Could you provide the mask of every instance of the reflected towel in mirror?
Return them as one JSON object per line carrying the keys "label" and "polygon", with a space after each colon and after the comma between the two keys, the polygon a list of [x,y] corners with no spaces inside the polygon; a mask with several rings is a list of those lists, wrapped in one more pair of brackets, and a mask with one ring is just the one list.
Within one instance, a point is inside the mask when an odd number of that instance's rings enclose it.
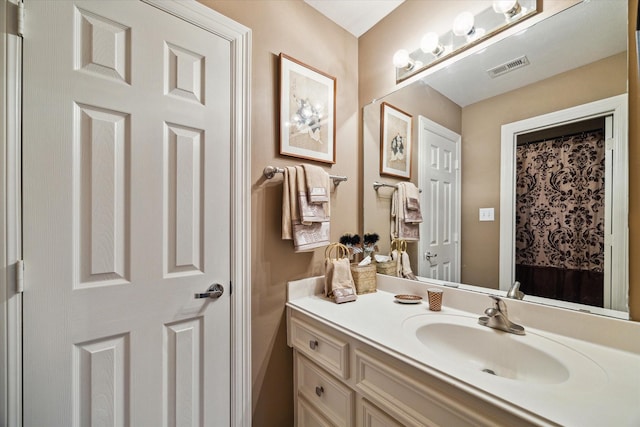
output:
{"label": "reflected towel in mirror", "polygon": [[[420,237],[419,227],[422,220],[422,216],[419,207],[419,190],[411,183],[403,183],[398,184],[396,189],[392,197],[391,216],[391,239],[401,239],[407,241],[418,241]],[[407,209],[407,187],[414,200],[408,204],[414,209]],[[409,216],[407,216],[406,212],[409,212]]]}
{"label": "reflected towel in mirror", "polygon": [[408,223],[422,223],[422,218],[419,199],[419,189],[412,183],[408,182],[397,184],[400,186],[404,187],[404,200],[403,204],[404,214],[404,221]]}

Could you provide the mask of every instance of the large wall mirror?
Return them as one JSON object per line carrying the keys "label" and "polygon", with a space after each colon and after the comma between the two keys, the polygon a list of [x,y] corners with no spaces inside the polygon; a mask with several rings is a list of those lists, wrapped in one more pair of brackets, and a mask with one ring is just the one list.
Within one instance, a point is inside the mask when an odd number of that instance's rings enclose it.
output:
{"label": "large wall mirror", "polygon": [[[363,112],[363,194],[364,233],[377,232],[381,237],[379,246],[382,253],[389,251],[391,202],[394,186],[405,180],[380,173],[381,103],[388,104],[412,116],[413,125],[410,181],[420,188],[423,220],[420,229],[420,240],[407,245],[413,270],[420,276],[469,285],[476,290],[490,292],[504,286],[505,280],[512,280],[512,271],[505,272],[500,263],[501,217],[519,217],[513,210],[505,213],[504,195],[501,191],[501,155],[503,126],[612,99],[625,105],[628,86],[628,57],[627,53],[628,5],[625,0],[607,1],[584,1],[532,25],[525,30],[512,35],[365,106]],[[538,131],[554,130],[523,138],[523,144],[535,144],[541,141],[554,141],[561,147],[568,139],[584,141],[594,122],[602,125],[601,134],[595,137],[606,151],[611,130],[605,126],[612,118],[603,112],[593,121],[559,119],[556,126],[540,125]],[[560,305],[627,319],[626,294],[620,302],[591,303],[592,299],[560,294],[527,294],[524,300]],[[626,261],[614,256],[589,253],[588,257],[605,259],[609,269],[616,268],[623,283],[618,280],[602,292],[626,292]],[[611,187],[606,205],[601,209],[603,218],[594,228],[607,227],[611,218]],[[595,162],[610,169],[616,165],[605,157]],[[606,239],[626,239],[625,235],[611,234]],[[603,243],[591,241],[593,247],[607,246]],[[376,182],[389,185],[373,189]],[[626,132],[626,126],[621,126],[617,132]],[[512,201],[518,198],[518,194],[510,194]]]}

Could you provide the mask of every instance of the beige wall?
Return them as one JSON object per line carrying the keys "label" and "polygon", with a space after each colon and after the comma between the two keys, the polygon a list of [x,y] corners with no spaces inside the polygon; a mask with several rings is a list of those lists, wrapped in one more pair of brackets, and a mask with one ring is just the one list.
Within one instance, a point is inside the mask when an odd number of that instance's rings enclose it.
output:
{"label": "beige wall", "polygon": [[[499,230],[501,125],[621,94],[627,93],[627,60],[625,52],[496,97],[462,108],[462,208],[461,281],[466,283],[497,289],[499,282]],[[478,217],[478,208],[495,207],[496,217],[495,222],[479,222]]]}
{"label": "beige wall", "polygon": [[329,173],[348,176],[348,181],[340,185],[331,198],[331,233],[333,242],[346,232],[356,233],[360,226],[358,222],[360,170],[360,154],[357,141],[360,117],[357,101],[358,76],[357,59],[358,54],[357,39],[317,12],[301,0],[278,1],[248,0],[201,0],[205,5],[252,29],[252,126],[251,171],[252,283],[239,285],[251,286],[252,302],[252,333],[253,425],[269,427],[293,425],[292,351],[286,345],[285,301],[287,281],[322,274],[323,250],[310,253],[294,253],[292,243],[280,239],[281,225],[282,175],[270,180],[263,179],[262,170],[266,165],[283,166],[299,164],[301,160],[280,156],[278,133],[278,56],[281,52],[337,78],[336,165],[324,167]]}

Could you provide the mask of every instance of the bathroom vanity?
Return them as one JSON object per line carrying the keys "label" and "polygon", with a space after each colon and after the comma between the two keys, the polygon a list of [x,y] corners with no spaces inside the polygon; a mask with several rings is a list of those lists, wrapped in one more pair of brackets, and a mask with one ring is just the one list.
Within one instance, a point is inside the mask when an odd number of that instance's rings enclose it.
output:
{"label": "bathroom vanity", "polygon": [[[294,392],[296,426],[513,426],[517,425],[640,426],[640,324],[504,298],[510,319],[525,327],[525,335],[511,334],[479,325],[478,318],[492,303],[487,294],[446,287],[439,282],[412,281],[378,274],[378,292],[358,296],[353,303],[336,304],[322,296],[324,277],[317,277],[289,283],[287,308],[288,344],[294,351]],[[429,311],[425,293],[428,288],[441,288],[444,292],[442,311]],[[425,298],[418,304],[402,304],[395,301],[395,294],[415,294]]]}

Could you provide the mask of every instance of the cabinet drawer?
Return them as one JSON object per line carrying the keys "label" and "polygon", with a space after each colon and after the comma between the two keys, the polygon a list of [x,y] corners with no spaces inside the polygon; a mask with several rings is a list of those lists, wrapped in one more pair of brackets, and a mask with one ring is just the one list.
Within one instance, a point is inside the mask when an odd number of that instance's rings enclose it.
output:
{"label": "cabinet drawer", "polygon": [[290,322],[291,332],[291,343],[294,348],[311,359],[316,363],[335,375],[345,379],[349,379],[349,347],[348,343],[322,331],[296,318],[292,318]]}
{"label": "cabinet drawer", "polygon": [[354,392],[331,375],[302,355],[296,354],[296,387],[299,403],[302,398],[315,407],[328,420],[334,425],[339,426],[353,426]]}

